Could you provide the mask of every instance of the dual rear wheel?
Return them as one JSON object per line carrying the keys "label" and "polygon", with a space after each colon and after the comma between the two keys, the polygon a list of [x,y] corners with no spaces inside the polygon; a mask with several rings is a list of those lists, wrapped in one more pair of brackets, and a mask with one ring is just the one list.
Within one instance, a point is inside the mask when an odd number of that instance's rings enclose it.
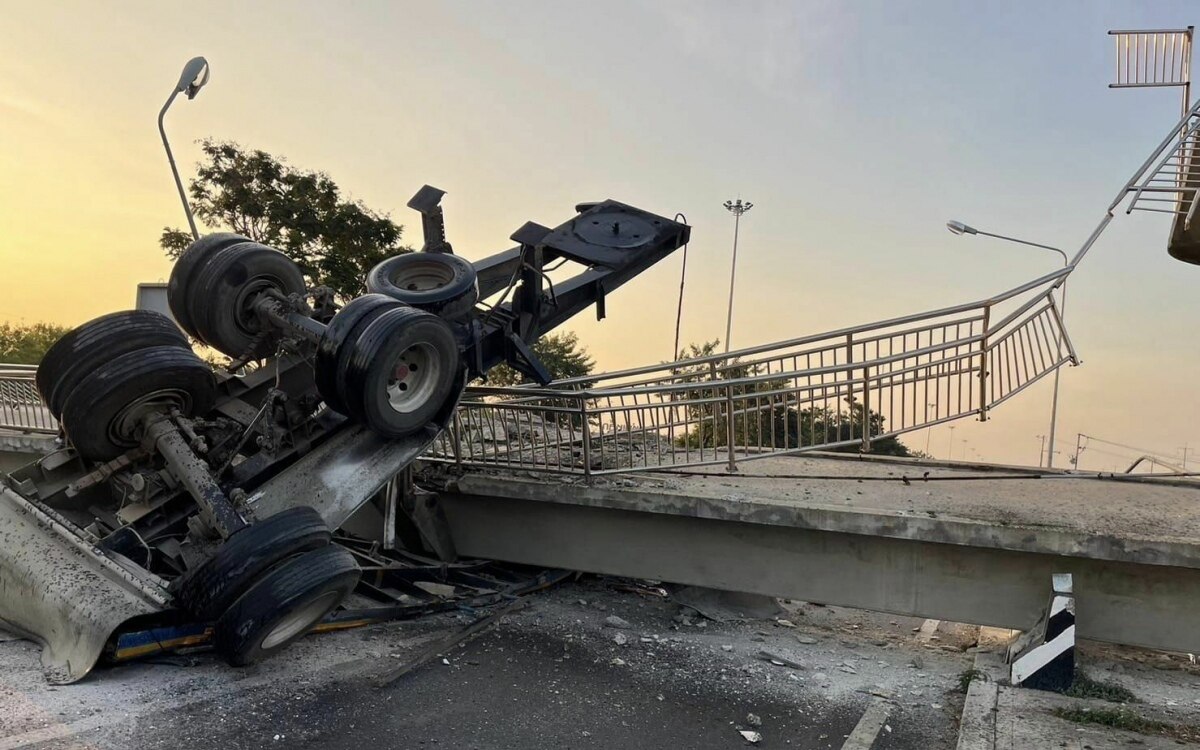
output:
{"label": "dual rear wheel", "polygon": [[462,380],[458,343],[450,326],[437,315],[402,304],[382,295],[370,294],[354,300],[335,315],[319,345],[315,364],[317,385],[323,399],[334,410],[349,416],[385,437],[398,438],[413,434],[433,423],[451,399]]}
{"label": "dual rear wheel", "polygon": [[143,418],[153,412],[168,413],[174,410],[185,416],[204,414],[212,408],[216,397],[216,383],[210,366],[197,357],[178,328],[167,317],[147,310],[116,312],[88,322],[65,335],[46,352],[34,380],[50,412],[59,419],[68,438],[80,456],[89,461],[109,461],[139,445]]}
{"label": "dual rear wheel", "polygon": [[313,628],[356,587],[361,572],[350,552],[332,543],[329,529],[313,507],[297,506],[240,529],[221,545],[213,556],[178,580],[174,588],[177,605],[200,620],[213,623],[213,646],[230,665],[241,666],[257,662],[279,652]]}

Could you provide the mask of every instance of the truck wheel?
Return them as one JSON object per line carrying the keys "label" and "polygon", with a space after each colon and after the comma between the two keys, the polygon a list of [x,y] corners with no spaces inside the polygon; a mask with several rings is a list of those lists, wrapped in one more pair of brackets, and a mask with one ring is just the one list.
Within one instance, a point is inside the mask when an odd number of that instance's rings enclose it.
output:
{"label": "truck wheel", "polygon": [[299,267],[289,258],[278,251],[257,243],[245,242],[227,246],[203,256],[192,271],[194,277],[186,292],[186,309],[196,338],[231,357],[265,358],[274,352],[277,338],[270,330],[264,331],[264,325],[254,308],[254,304],[262,293],[273,290],[284,295],[305,292],[305,281]]}
{"label": "truck wheel", "polygon": [[189,245],[174,263],[168,282],[168,303],[172,314],[180,327],[196,338],[194,326],[187,305],[189,287],[194,277],[194,271],[208,256],[217,251],[234,244],[251,241],[246,237],[235,233],[224,232],[207,235]]}
{"label": "truck wheel", "polygon": [[383,313],[346,344],[346,376],[339,384],[350,412],[373,431],[390,438],[399,438],[416,432],[432,421],[452,395],[459,372],[459,351],[454,334],[446,321],[430,313],[410,307],[400,307]]}
{"label": "truck wheel", "polygon": [[158,346],[126,353],[99,366],[83,378],[67,398],[62,413],[62,423],[70,442],[83,459],[97,462],[110,460],[137,446],[141,435],[141,419],[148,411],[177,409],[185,416],[203,414],[212,408],[216,397],[216,384],[212,369],[190,350],[174,346]]}
{"label": "truck wheel", "polygon": [[232,666],[243,666],[257,662],[278,652],[306,633],[339,604],[356,586],[361,573],[352,555],[339,545],[329,545],[303,553],[277,566],[248,589],[216,622],[213,629],[213,644],[220,655]]}
{"label": "truck wheel", "polygon": [[445,253],[414,252],[391,257],[376,265],[368,274],[367,287],[370,292],[386,295],[396,300],[438,315],[449,320],[456,320],[469,314],[478,300],[477,274],[472,264],[458,256]]}
{"label": "truck wheel", "polygon": [[215,620],[266,571],[280,561],[301,553],[327,546],[331,540],[330,530],[318,512],[310,506],[297,506],[283,511],[240,529],[221,545],[213,556],[177,581],[175,597],[180,607],[204,622]]}
{"label": "truck wheel", "polygon": [[387,309],[396,307],[399,303],[387,296],[376,294],[367,294],[349,302],[335,314],[322,336],[317,349],[314,365],[316,386],[326,405],[338,413],[347,414],[347,408],[338,390],[338,355],[344,342],[353,338],[355,333]]}
{"label": "truck wheel", "polygon": [[186,337],[170,319],[159,313],[147,310],[132,310],[112,313],[87,322],[66,334],[53,344],[43,357],[36,374],[35,381],[44,401],[56,419],[60,418],[67,398],[85,377],[101,365],[126,353],[157,346],[173,346],[184,349],[190,349]]}

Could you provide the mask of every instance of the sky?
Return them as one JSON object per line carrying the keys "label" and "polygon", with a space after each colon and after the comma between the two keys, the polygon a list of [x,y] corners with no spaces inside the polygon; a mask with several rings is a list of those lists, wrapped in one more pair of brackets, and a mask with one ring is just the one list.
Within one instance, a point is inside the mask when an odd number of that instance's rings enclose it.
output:
{"label": "sky", "polygon": [[[0,3],[0,321],[77,323],[133,304],[137,282],[164,280],[171,270],[156,241],[163,227],[185,225],[156,129],[156,116],[187,58],[205,55],[212,80],[194,101],[177,100],[166,123],[182,170],[193,172],[201,137],[229,139],[329,173],[351,196],[407,225],[406,239],[419,245],[419,221],[404,203],[425,182],[444,189],[448,236],[459,255],[477,259],[509,246],[508,236],[529,219],[551,227],[569,219],[577,202],[613,198],[668,216],[683,212],[693,227],[682,326],[684,343],[723,338],[733,224],[722,202],[740,196],[756,204],[741,224],[732,342],[736,348],[977,300],[1054,269],[1058,255],[985,238],[953,236],[943,224],[957,218],[984,230],[1074,250],[1084,242],[1119,189],[1179,116],[1179,90],[1109,90],[1115,59],[1109,28],[1179,28],[1200,19],[1193,2],[724,2],[386,2]],[[1071,280],[1067,323],[1083,364],[1063,372],[1056,461],[1063,465],[1081,433],[1177,457],[1185,443],[1200,455],[1199,269],[1166,256],[1167,217],[1122,211]],[[605,371],[664,360],[671,355],[681,260],[678,253],[611,296],[603,323],[586,314],[570,324]],[[940,456],[1035,465],[1049,419],[1049,378],[978,421],[911,435],[908,444]],[[1082,454],[1081,468],[1105,470],[1127,463],[1131,451],[1095,442]]]}

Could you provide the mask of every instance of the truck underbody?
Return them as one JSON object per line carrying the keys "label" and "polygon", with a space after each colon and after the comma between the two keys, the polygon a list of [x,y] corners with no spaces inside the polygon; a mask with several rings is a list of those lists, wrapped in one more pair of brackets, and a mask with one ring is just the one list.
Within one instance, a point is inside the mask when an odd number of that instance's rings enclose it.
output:
{"label": "truck underbody", "polygon": [[[43,644],[43,663],[50,682],[71,682],[85,677],[121,628],[188,622],[211,623],[213,645],[233,665],[251,663],[281,650],[336,608],[360,580],[355,559],[330,536],[372,500],[372,519],[392,522],[376,532],[385,546],[395,546],[396,514],[420,514],[410,499],[418,492],[402,475],[445,429],[466,384],[502,362],[543,383],[549,376],[531,349],[538,337],[594,303],[603,318],[605,296],[688,241],[689,227],[612,200],[578,205],[576,216],[552,230],[529,222],[511,236],[518,246],[471,264],[454,255],[445,238],[438,190],[426,186],[409,203],[423,214],[425,248],[388,259],[371,272],[367,296],[339,301],[328,288],[308,287],[290,259],[237,234],[210,235],[196,241],[177,261],[169,288],[173,316],[192,339],[229,355],[231,365],[213,372],[170,319],[143,311],[114,313],[75,329],[50,350],[38,374],[39,392],[63,427],[62,448],[0,480],[0,622]],[[553,282],[548,273],[569,262],[579,266],[577,275]]]}

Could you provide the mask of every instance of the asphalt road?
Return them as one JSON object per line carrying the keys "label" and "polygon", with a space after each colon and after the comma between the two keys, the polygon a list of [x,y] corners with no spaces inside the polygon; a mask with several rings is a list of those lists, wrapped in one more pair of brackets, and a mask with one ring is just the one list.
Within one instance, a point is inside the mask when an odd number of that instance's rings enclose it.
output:
{"label": "asphalt road", "polygon": [[[309,637],[292,653],[247,670],[231,670],[205,654],[175,665],[145,664],[98,671],[83,684],[38,694],[31,679],[7,696],[0,689],[0,706],[36,702],[50,721],[28,722],[25,729],[64,722],[58,737],[22,745],[19,738],[39,739],[37,734],[0,735],[0,747],[207,750],[248,750],[262,748],[327,748],[334,750],[401,748],[750,748],[738,730],[760,731],[760,748],[842,748],[869,705],[887,719],[861,748],[929,750],[955,747],[957,708],[943,697],[953,689],[957,665],[948,655],[923,696],[912,699],[898,681],[916,680],[916,670],[904,668],[905,652],[877,650],[868,640],[879,633],[856,630],[811,629],[821,640],[815,647],[798,645],[796,633],[770,623],[712,624],[705,628],[671,627],[676,605],[573,585],[558,588],[481,638],[434,661],[387,687],[376,687],[376,676],[401,664],[437,636],[462,625],[452,618],[388,625],[356,632]],[[798,649],[814,649],[810,668],[793,670],[752,658],[759,648],[787,649],[797,659]],[[612,612],[633,621],[629,630],[603,628],[602,619]],[[872,685],[891,678],[889,700],[872,694]],[[887,654],[897,663],[884,669],[879,658]],[[842,633],[862,634],[863,642],[845,640]],[[911,637],[908,621],[892,628]],[[858,669],[837,671],[839,663],[855,663]],[[21,645],[22,659],[34,654],[32,647]],[[747,722],[751,712],[761,719],[760,727]],[[605,596],[609,606],[597,611],[595,604]],[[629,644],[613,643],[619,631]]]}

